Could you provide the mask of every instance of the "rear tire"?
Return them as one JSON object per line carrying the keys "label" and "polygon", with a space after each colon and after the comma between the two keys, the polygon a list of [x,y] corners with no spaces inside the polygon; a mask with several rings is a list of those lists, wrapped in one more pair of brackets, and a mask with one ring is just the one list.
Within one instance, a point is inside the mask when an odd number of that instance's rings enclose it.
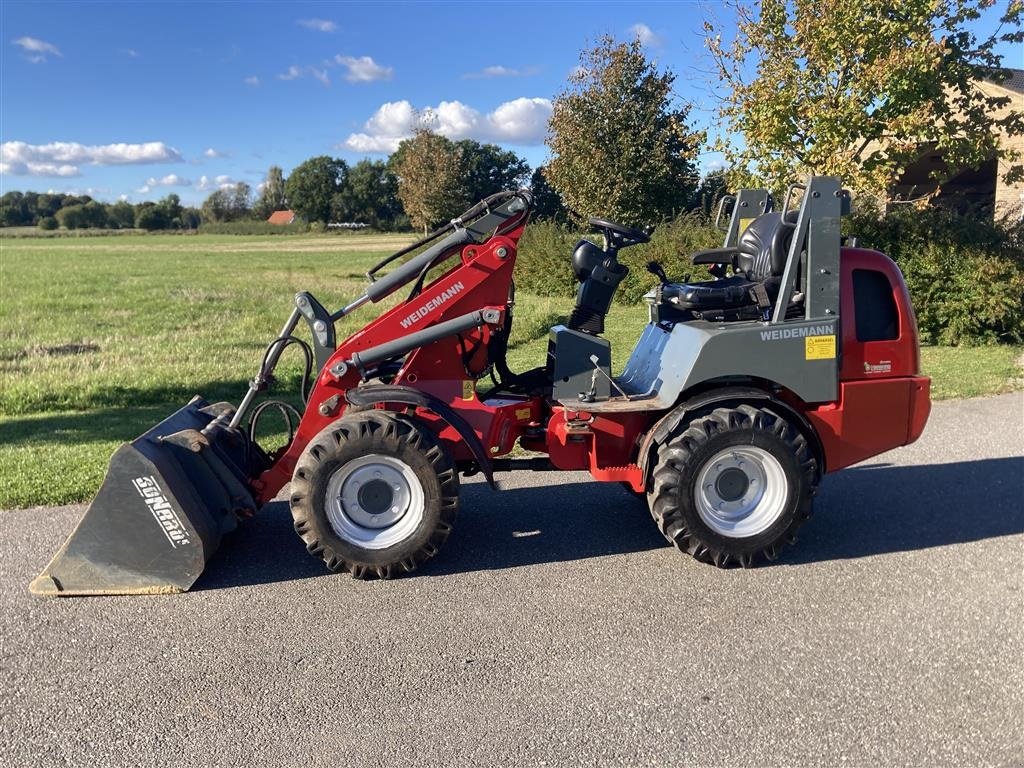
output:
{"label": "rear tire", "polygon": [[680,426],[659,449],[648,500],[654,518],[664,536],[678,548],[701,561],[721,567],[736,563],[749,568],[760,555],[772,561],[785,544],[795,542],[795,530],[810,516],[819,468],[804,435],[771,409],[742,405],[732,408],[720,408]]}
{"label": "rear tire", "polygon": [[458,510],[458,477],[450,456],[431,431],[408,416],[377,410],[345,416],[322,431],[307,446],[296,464],[291,486],[291,508],[295,529],[311,554],[323,560],[330,570],[348,572],[355,578],[390,578],[412,571],[438,552],[450,533]]}

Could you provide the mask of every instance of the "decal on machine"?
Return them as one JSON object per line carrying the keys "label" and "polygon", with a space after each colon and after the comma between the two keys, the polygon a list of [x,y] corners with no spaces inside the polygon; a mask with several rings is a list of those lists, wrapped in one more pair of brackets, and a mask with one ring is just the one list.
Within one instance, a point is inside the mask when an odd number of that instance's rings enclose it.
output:
{"label": "decal on machine", "polygon": [[133,485],[145,502],[149,510],[167,538],[173,548],[190,543],[186,530],[180,519],[153,476],[143,476],[133,480]]}
{"label": "decal on machine", "polygon": [[760,334],[762,341],[776,341],[807,337],[822,336],[832,336],[834,341],[835,326],[831,324],[794,328],[784,328],[761,331]]}
{"label": "decal on machine", "polygon": [[400,321],[401,328],[408,328],[413,324],[424,317],[432,310],[442,305],[464,290],[464,284],[460,281],[456,281],[450,287],[428,301],[416,310]]}
{"label": "decal on machine", "polygon": [[818,335],[805,337],[805,360],[834,359],[836,356],[836,339],[835,335]]}
{"label": "decal on machine", "polygon": [[875,363],[864,362],[864,372],[870,374],[891,373],[892,369],[891,361],[887,360],[883,360]]}

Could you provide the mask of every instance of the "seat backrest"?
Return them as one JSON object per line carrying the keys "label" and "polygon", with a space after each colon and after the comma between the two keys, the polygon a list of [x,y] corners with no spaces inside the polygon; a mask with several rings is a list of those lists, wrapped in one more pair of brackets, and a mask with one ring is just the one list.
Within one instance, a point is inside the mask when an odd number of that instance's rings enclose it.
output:
{"label": "seat backrest", "polygon": [[793,223],[785,220],[782,213],[772,212],[757,217],[749,224],[740,237],[737,246],[737,263],[741,271],[745,272],[749,280],[762,281],[773,276],[781,276],[785,268],[789,247],[795,227]]}

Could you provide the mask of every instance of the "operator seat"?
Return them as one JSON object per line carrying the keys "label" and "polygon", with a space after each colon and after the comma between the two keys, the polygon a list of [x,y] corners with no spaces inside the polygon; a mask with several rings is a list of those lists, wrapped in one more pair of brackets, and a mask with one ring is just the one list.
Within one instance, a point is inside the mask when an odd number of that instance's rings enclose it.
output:
{"label": "operator seat", "polygon": [[795,225],[796,210],[785,215],[775,212],[760,215],[747,226],[734,247],[705,250],[694,253],[692,263],[718,265],[722,273],[731,265],[735,274],[714,280],[688,283],[665,283],[661,289],[662,302],[667,303],[674,308],[702,312],[710,310],[733,310],[757,305],[753,287],[763,285],[771,304],[777,299]]}

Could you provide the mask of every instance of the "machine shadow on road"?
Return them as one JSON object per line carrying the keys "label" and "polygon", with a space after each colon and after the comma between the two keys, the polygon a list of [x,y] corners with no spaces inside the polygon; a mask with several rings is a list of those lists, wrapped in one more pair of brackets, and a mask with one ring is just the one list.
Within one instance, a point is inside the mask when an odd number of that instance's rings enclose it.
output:
{"label": "machine shadow on road", "polygon": [[[925,549],[1024,533],[1024,458],[1001,458],[958,463],[915,466],[868,465],[826,477],[816,503],[816,514],[801,531],[799,544],[786,550],[776,565],[793,565]],[[441,553],[419,572],[429,577],[647,551],[668,546],[651,521],[644,502],[611,483],[578,482],[493,492],[480,482],[463,486],[462,507],[456,527]],[[226,539],[195,588],[212,589],[329,576],[322,563],[309,555],[294,532],[287,502],[275,502]]]}
{"label": "machine shadow on road", "polygon": [[800,532],[798,545],[784,552],[779,562],[793,564],[860,557],[946,546],[1024,533],[1024,458],[1013,457],[944,464],[907,466],[869,465],[852,468],[825,478],[815,504],[815,516]]}
{"label": "machine shadow on road", "polygon": [[[463,484],[460,513],[454,530],[438,556],[421,568],[417,573],[432,576],[572,560],[650,550],[669,546],[651,522],[645,503],[618,486],[594,482],[579,482],[553,486],[523,488],[494,492],[482,483]],[[309,555],[294,531],[287,502],[273,502],[227,537],[193,589],[213,589],[331,575],[320,561]]]}

